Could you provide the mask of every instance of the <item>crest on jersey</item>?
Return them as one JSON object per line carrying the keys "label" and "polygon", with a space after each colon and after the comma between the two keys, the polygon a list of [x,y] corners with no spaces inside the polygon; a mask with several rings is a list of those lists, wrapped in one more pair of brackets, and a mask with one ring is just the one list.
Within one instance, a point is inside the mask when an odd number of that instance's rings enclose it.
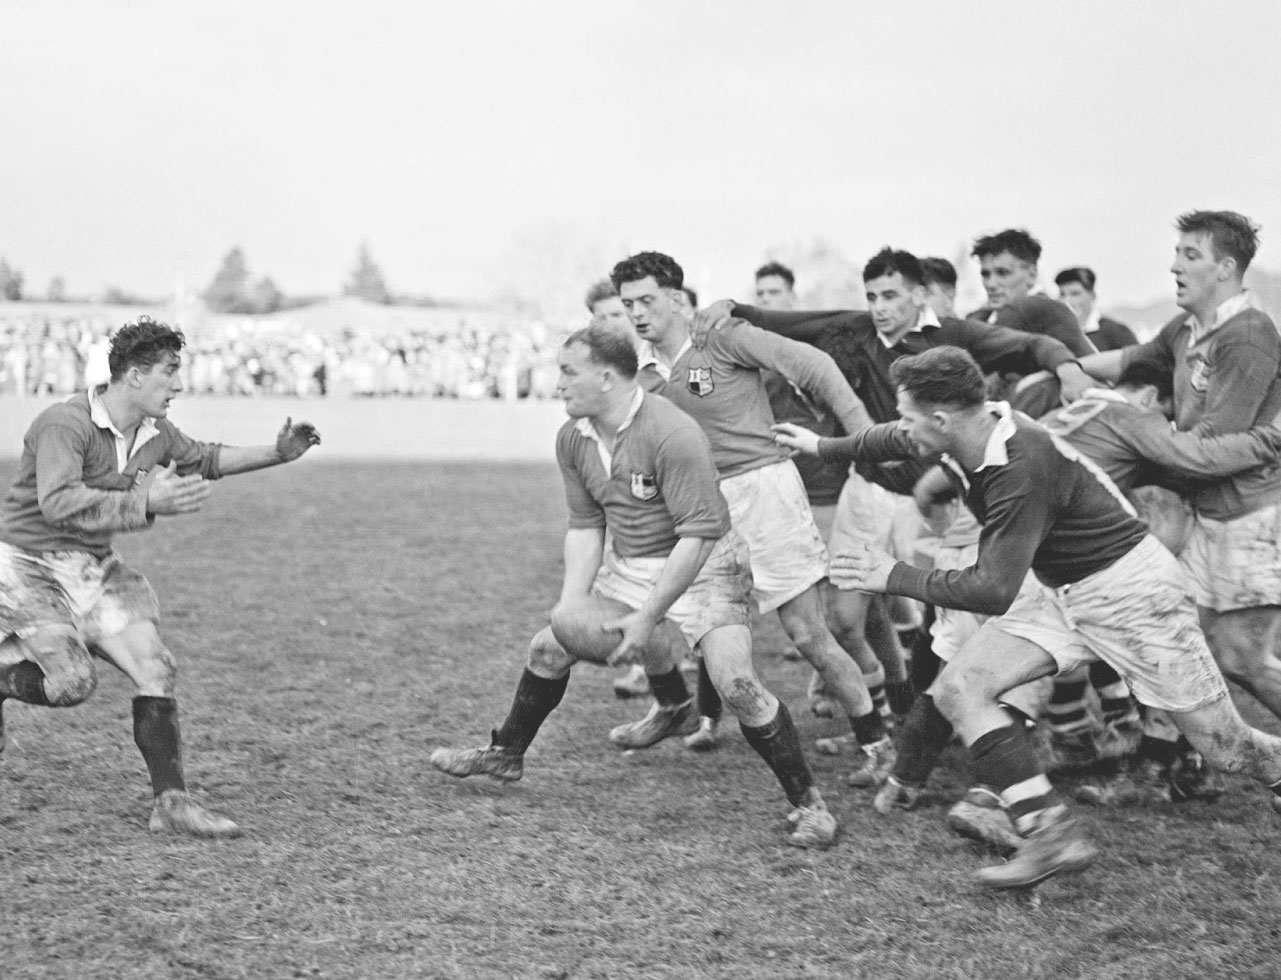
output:
{"label": "crest on jersey", "polygon": [[700,397],[706,397],[715,390],[710,367],[690,367],[688,371],[687,386],[691,392]]}
{"label": "crest on jersey", "polygon": [[650,500],[658,495],[659,491],[655,475],[632,472],[631,477],[631,491],[634,497],[641,500]]}
{"label": "crest on jersey", "polygon": [[1189,379],[1189,383],[1193,390],[1202,394],[1207,391],[1209,383],[1209,364],[1205,359],[1197,357],[1193,363]]}

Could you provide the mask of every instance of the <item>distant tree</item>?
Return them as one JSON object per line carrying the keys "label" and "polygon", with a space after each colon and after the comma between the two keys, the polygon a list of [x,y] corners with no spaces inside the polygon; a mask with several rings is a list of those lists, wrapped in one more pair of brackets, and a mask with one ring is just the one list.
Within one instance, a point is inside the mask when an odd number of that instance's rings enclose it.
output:
{"label": "distant tree", "polygon": [[100,299],[102,303],[110,305],[122,305],[127,306],[146,305],[147,300],[116,285],[108,285],[104,290]]}
{"label": "distant tree", "polygon": [[254,312],[252,299],[250,295],[250,280],[248,268],[243,251],[238,246],[231,249],[225,256],[219,269],[202,296],[211,311],[223,313],[249,313]]}
{"label": "distant tree", "polygon": [[20,270],[9,265],[6,259],[0,258],[0,298],[11,301],[17,301],[22,299],[22,289],[24,281],[24,277]]}
{"label": "distant tree", "polygon": [[48,287],[46,299],[50,302],[66,302],[66,285],[64,279],[60,276],[54,276],[51,280]]}
{"label": "distant tree", "polygon": [[381,270],[373,259],[367,244],[361,243],[355,267],[351,271],[350,278],[343,288],[343,294],[357,297],[372,302],[384,304],[391,303],[392,297]]}
{"label": "distant tree", "polygon": [[283,307],[285,300],[284,294],[276,285],[270,277],[263,277],[253,284],[249,299],[253,312],[263,314],[276,312]]}
{"label": "distant tree", "polygon": [[835,244],[821,236],[808,240],[769,249],[765,257],[788,265],[796,274],[799,305],[807,309],[864,309],[865,305],[860,266],[848,259]]}

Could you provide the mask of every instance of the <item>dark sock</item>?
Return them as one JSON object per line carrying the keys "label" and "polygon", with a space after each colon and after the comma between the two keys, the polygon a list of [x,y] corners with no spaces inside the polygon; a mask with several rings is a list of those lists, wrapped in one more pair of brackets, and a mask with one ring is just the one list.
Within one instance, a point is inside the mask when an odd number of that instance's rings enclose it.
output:
{"label": "dark sock", "polygon": [[886,732],[883,719],[877,709],[863,716],[850,716],[849,720],[853,734],[860,745],[867,745],[881,740],[886,737]]}
{"label": "dark sock", "polygon": [[1177,742],[1158,738],[1145,734],[1141,739],[1137,754],[1139,758],[1149,760],[1157,763],[1163,767],[1168,767],[1177,759],[1179,752]]}
{"label": "dark sock", "polygon": [[657,702],[664,707],[669,707],[681,704],[689,700],[690,696],[683,676],[678,668],[674,667],[667,673],[658,675],[652,674],[647,674],[651,690]]}
{"label": "dark sock", "polygon": [[931,696],[927,694],[920,694],[897,732],[897,758],[893,772],[895,779],[904,785],[920,787],[924,785],[953,733],[953,726],[938,710]]}
{"label": "dark sock", "polygon": [[512,748],[518,753],[523,754],[535,737],[541,725],[561,701],[567,687],[569,675],[554,679],[547,679],[536,675],[526,668],[522,674],[507,717],[499,728],[493,734],[492,744]]}
{"label": "dark sock", "polygon": [[909,667],[909,678],[916,692],[923,693],[928,690],[936,678],[942,663],[932,649],[932,639],[929,630],[936,617],[933,606],[927,606],[923,623],[918,630],[916,639],[912,646]]}
{"label": "dark sock", "polygon": [[167,790],[182,790],[186,788],[182,770],[180,733],[175,699],[170,697],[138,696],[132,701],[134,738],[148,768],[154,796],[158,796]]}
{"label": "dark sock", "polygon": [[802,805],[808,791],[815,783],[805,760],[798,735],[786,705],[780,701],[775,718],[763,726],[753,727],[740,723],[740,727],[748,743],[762,758],[774,773],[790,803],[794,806]]}
{"label": "dark sock", "polygon": [[1044,809],[1053,802],[1053,790],[1016,800],[1007,800],[1004,793],[1008,788],[1039,778],[1044,779],[1044,772],[1037,763],[1035,746],[1027,730],[1021,725],[1010,725],[985,733],[970,746],[970,757],[976,781],[992,787],[1006,800],[1011,817],[1018,823],[1019,818]]}
{"label": "dark sock", "polygon": [[915,690],[910,680],[887,681],[886,690],[888,703],[892,712],[896,715],[901,716],[906,715],[910,710],[916,696]]}
{"label": "dark sock", "polygon": [[723,705],[722,700],[713,683],[707,670],[705,660],[700,658],[697,685],[697,703],[700,716],[716,719],[721,717]]}
{"label": "dark sock", "polygon": [[0,694],[26,703],[43,706],[51,706],[44,688],[44,673],[35,662],[23,660],[0,671]]}

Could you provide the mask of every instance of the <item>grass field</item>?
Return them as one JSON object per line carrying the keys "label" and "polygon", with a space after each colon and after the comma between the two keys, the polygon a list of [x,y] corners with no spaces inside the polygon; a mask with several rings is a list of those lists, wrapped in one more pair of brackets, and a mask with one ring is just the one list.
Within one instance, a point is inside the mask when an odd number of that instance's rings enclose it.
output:
{"label": "grass field", "polygon": [[[549,464],[327,462],[320,454],[297,465],[224,482],[201,514],[118,540],[121,552],[155,584],[165,613],[161,629],[180,658],[187,774],[198,794],[243,824],[239,841],[205,842],[149,835],[146,773],[131,739],[128,686],[110,670],[85,706],[57,712],[6,704],[10,742],[0,766],[0,977],[6,978],[663,978],[1275,978],[1281,971],[1281,828],[1261,792],[1238,778],[1220,805],[1161,805],[1089,815],[1107,859],[1083,876],[1049,882],[1032,896],[982,894],[968,878],[989,857],[949,834],[941,817],[965,778],[951,755],[933,804],[896,822],[871,813],[867,794],[845,787],[841,760],[812,756],[820,783],[844,829],[835,849],[819,854],[785,846],[785,803],[768,773],[735,730],[718,753],[697,757],[674,743],[623,756],[604,740],[608,727],[643,710],[612,699],[609,671],[581,667],[529,755],[523,782],[451,781],[425,764],[432,746],[480,743],[505,712],[528,640],[558,592],[563,509],[558,476]],[[756,645],[763,678],[792,705],[806,740],[840,730],[804,712],[805,669],[783,660],[777,626],[763,623]]]}

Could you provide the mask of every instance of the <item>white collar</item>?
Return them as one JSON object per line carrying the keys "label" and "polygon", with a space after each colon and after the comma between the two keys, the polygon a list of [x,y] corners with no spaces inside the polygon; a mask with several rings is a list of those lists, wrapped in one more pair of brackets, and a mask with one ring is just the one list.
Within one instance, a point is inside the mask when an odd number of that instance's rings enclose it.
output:
{"label": "white collar", "polygon": [[[986,403],[986,409],[989,413],[997,416],[997,421],[986,445],[983,459],[975,472],[991,466],[1000,466],[1009,463],[1007,442],[1017,430],[1010,404],[1004,401]],[[956,459],[945,453],[942,457],[942,461],[955,471],[964,476],[964,470]]]}
{"label": "white collar", "polygon": [[1191,328],[1194,343],[1199,342],[1202,338],[1215,330],[1229,319],[1247,309],[1260,309],[1252,292],[1246,288],[1219,304],[1212,313],[1209,324],[1202,325],[1193,313],[1183,322]]}
{"label": "white collar", "polygon": [[[587,417],[576,419],[575,427],[578,432],[595,442],[599,456],[607,474],[612,470],[612,448],[597,429],[591,419]],[[644,397],[644,389],[638,385],[627,413],[617,431],[615,437],[615,444],[618,436],[630,425],[642,404]]]}
{"label": "white collar", "polygon": [[[662,361],[659,357],[653,343],[648,341],[641,341],[638,351],[638,371],[652,365],[664,381],[670,381],[671,375],[671,367]],[[681,358],[692,346],[692,341],[688,336],[673,360],[673,364]]]}
{"label": "white collar", "polygon": [[1123,402],[1128,404],[1128,400],[1121,394],[1113,389],[1105,388],[1091,387],[1084,390],[1081,396],[1081,400],[1090,399],[1103,400],[1113,402]]}
{"label": "white collar", "polygon": [[139,424],[132,442],[115,426],[101,397],[107,386],[102,385],[89,391],[88,396],[91,420],[98,427],[109,431],[114,435],[117,460],[117,471],[122,473],[132,451],[135,452],[159,433],[155,419],[149,416],[143,418]]}
{"label": "white collar", "polygon": [[1101,316],[1096,304],[1091,310],[1086,322],[1082,327],[1082,331],[1087,334],[1096,333],[1101,329]]}
{"label": "white collar", "polygon": [[892,343],[878,330],[877,337],[886,349],[890,349],[910,334],[921,332],[925,327],[932,326],[939,327],[941,323],[932,307],[924,306],[920,308],[916,322],[914,326]]}

